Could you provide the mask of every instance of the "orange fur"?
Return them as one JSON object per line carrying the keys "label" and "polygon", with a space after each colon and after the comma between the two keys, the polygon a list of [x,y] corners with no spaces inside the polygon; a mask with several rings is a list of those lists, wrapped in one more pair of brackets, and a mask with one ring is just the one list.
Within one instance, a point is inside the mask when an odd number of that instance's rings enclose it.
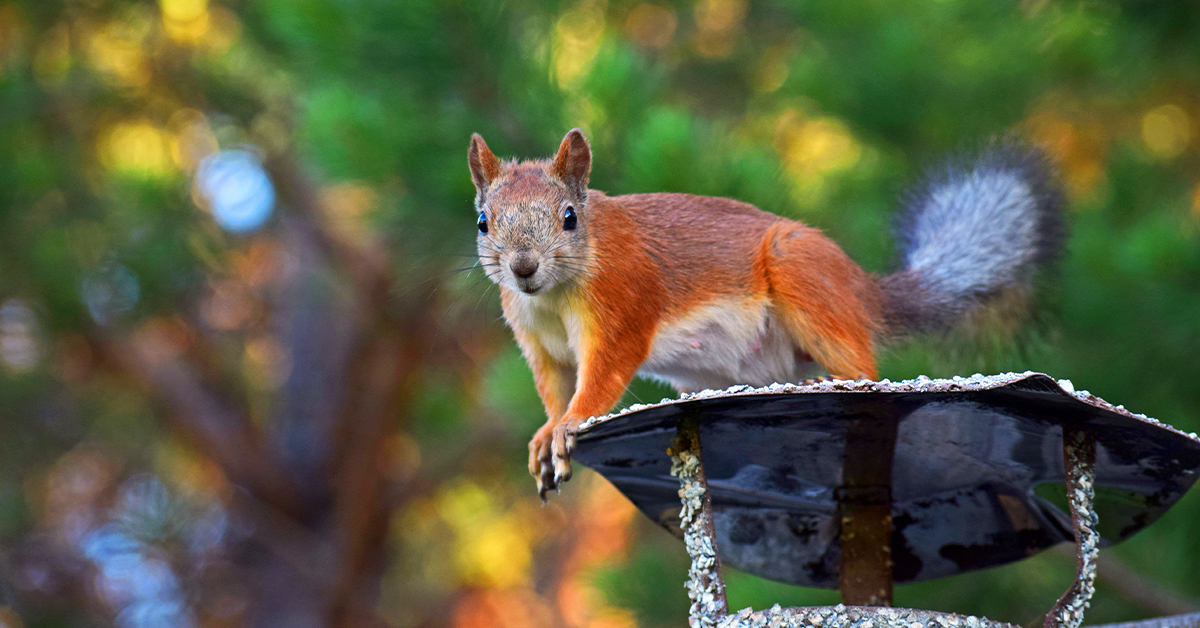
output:
{"label": "orange fur", "polygon": [[[569,458],[580,422],[611,410],[637,372],[661,349],[667,368],[679,363],[685,375],[706,365],[682,354],[693,347],[703,353],[705,343],[722,350],[741,351],[750,362],[774,348],[771,324],[779,324],[795,349],[794,361],[814,359],[836,378],[876,377],[874,346],[881,324],[880,291],[875,281],[820,231],[730,199],[674,194],[645,194],[611,197],[586,188],[591,153],[581,133],[571,132],[553,160],[500,164],[477,135],[473,139],[469,158],[478,192],[477,204],[490,228],[480,239],[480,253],[491,277],[500,284],[505,316],[531,368],[549,419],[530,442],[530,469],[543,493],[570,478]],[[520,280],[505,268],[515,254],[536,258],[546,276]],[[568,232],[560,225],[566,207],[579,213],[579,228]],[[700,317],[692,328],[678,324],[689,316]]]}
{"label": "orange fur", "polygon": [[762,253],[767,280],[771,287],[772,299],[790,330],[808,349],[814,358],[826,368],[833,377],[841,379],[877,378],[873,346],[875,337],[880,327],[880,296],[877,284],[834,243],[816,229],[788,221],[775,225],[764,238]]}

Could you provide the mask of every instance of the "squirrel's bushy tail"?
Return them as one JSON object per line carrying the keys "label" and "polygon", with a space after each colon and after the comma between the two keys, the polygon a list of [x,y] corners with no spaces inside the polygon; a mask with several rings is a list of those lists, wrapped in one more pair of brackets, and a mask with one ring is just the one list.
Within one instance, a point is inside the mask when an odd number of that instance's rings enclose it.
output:
{"label": "squirrel's bushy tail", "polygon": [[1063,197],[1048,161],[1041,152],[1011,139],[990,145],[974,161],[956,161],[934,172],[909,198],[897,219],[897,241],[902,269],[881,280],[885,324],[888,336],[901,337],[918,333],[953,330],[988,313],[1020,318],[1025,313],[1039,276],[1058,259],[1064,238]]}

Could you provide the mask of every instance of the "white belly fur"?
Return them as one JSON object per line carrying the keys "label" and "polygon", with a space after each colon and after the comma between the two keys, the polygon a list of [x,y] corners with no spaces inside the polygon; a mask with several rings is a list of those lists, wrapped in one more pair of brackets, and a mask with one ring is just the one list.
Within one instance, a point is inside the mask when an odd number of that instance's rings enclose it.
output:
{"label": "white belly fur", "polygon": [[819,374],[821,367],[810,359],[802,347],[798,347],[783,329],[767,301],[725,300],[699,307],[677,319],[661,325],[657,331],[649,357],[639,369],[638,374],[666,381],[682,391],[724,388],[739,384],[763,386],[778,382],[796,382]]}
{"label": "white belly fur", "polygon": [[[660,325],[654,337],[650,355],[637,371],[638,375],[664,381],[683,391],[724,388],[739,384],[763,386],[778,382],[796,382],[818,375],[823,370],[784,331],[767,301],[750,301],[729,299],[700,306],[674,320]],[[524,329],[528,330],[553,358],[561,364],[576,366],[582,322],[572,312],[564,293],[555,292],[537,297],[517,296],[513,314]]]}

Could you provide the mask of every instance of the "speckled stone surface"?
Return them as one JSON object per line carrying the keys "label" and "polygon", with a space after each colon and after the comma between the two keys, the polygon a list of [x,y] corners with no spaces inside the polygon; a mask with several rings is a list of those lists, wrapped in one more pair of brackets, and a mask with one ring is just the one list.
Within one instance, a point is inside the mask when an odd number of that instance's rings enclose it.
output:
{"label": "speckled stone surface", "polygon": [[1046,628],[1079,628],[1082,624],[1085,611],[1095,590],[1094,584],[1099,550],[1100,536],[1097,530],[1098,516],[1093,506],[1095,494],[1095,442],[1083,430],[1073,430],[1064,437],[1064,450],[1067,475],[1067,493],[1072,513],[1074,533],[1077,541],[1077,577],[1068,590],[1058,601],[1047,617],[1045,623]]}
{"label": "speckled stone surface", "polygon": [[781,608],[777,604],[770,609],[759,611],[745,608],[718,621],[717,628],[1020,628],[1010,624],[972,616],[913,609],[848,606]]}
{"label": "speckled stone surface", "polygon": [[711,515],[704,509],[704,500],[707,489],[700,475],[700,461],[696,451],[681,451],[672,456],[672,475],[679,478],[681,487],[679,493],[682,506],[680,516],[684,532],[684,543],[692,561],[686,585],[691,603],[690,609],[691,625],[697,628],[713,628],[718,618],[723,617],[727,611],[724,590],[714,539],[709,533]]}

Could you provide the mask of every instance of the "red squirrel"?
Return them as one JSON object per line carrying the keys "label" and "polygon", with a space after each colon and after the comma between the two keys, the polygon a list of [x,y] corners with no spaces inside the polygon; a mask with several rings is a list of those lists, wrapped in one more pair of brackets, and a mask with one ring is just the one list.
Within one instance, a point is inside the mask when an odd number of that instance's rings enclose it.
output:
{"label": "red squirrel", "polygon": [[744,384],[757,386],[798,381],[825,372],[838,379],[877,378],[875,354],[882,341],[953,326],[1006,294],[1028,294],[1038,269],[1056,256],[1060,243],[1062,197],[1040,153],[1012,142],[993,145],[971,168],[951,168],[929,180],[903,211],[899,230],[902,270],[879,278],[864,271],[819,230],[732,199],[670,193],[611,196],[588,188],[592,152],[580,129],[568,132],[553,159],[501,162],[475,133],[467,155],[476,193],[479,262],[489,278],[500,286],[503,313],[531,369],[548,418],[529,443],[529,467],[542,498],[571,477],[570,457],[580,423],[611,410],[636,374],[666,381],[682,392]]}

